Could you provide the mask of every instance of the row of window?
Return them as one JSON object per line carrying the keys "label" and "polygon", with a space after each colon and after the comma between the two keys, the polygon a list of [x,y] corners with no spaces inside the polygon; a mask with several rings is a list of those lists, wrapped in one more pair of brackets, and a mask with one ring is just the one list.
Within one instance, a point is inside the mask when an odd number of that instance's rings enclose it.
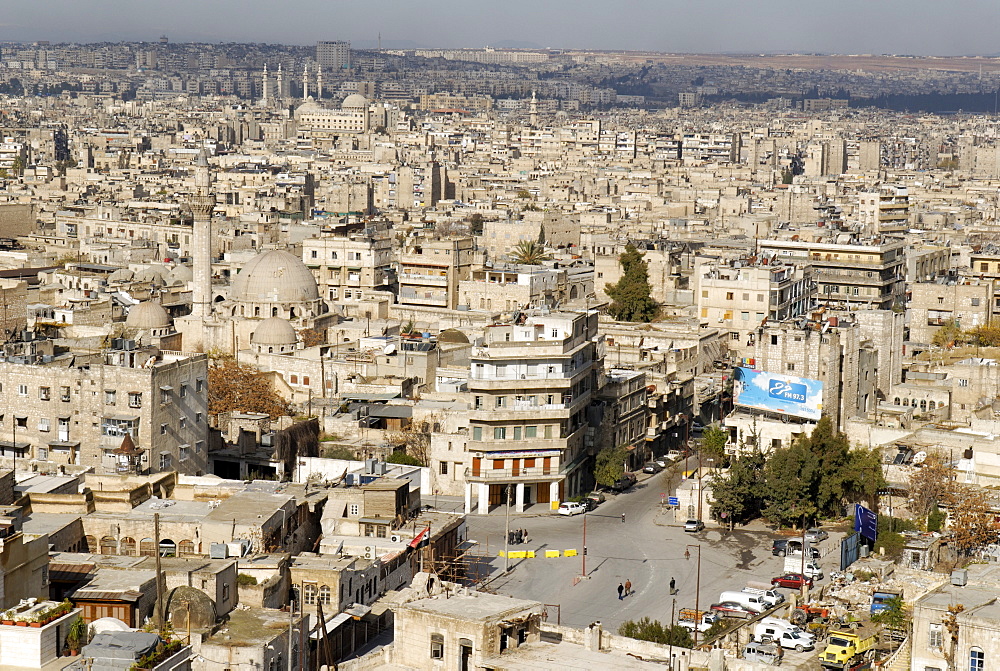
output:
{"label": "row of window", "polygon": [[[143,393],[139,392],[127,392],[125,398],[130,408],[141,408]],[[104,404],[109,405],[116,405],[118,401],[118,390],[104,390]],[[38,386],[38,399],[48,401],[53,398],[51,386]],[[59,386],[59,400],[68,403],[71,399],[71,386]],[[16,389],[18,397],[29,397],[29,388],[27,384],[18,384]],[[170,387],[161,387],[161,403],[169,402]],[[188,389],[187,384],[180,384],[178,390],[178,397],[183,398],[187,397]],[[195,391],[200,394],[204,388],[204,380],[196,379]],[[0,383],[0,393],[4,390],[1,382]]]}
{"label": "row of window", "polygon": [[[362,252],[347,252],[347,261],[360,261],[362,258]],[[319,254],[318,250],[312,249],[310,255],[311,259],[317,259]],[[331,259],[336,260],[338,259],[338,251],[331,251]]]}
{"label": "row of window", "polygon": [[[503,426],[493,427],[493,440],[507,440],[508,438],[513,440],[532,439],[540,437],[546,439],[551,439],[558,436],[555,430],[556,425],[542,425],[541,437],[539,434],[539,428],[536,424],[526,426]],[[476,425],[473,429],[473,440],[478,441],[483,440],[483,431],[484,427]]]}

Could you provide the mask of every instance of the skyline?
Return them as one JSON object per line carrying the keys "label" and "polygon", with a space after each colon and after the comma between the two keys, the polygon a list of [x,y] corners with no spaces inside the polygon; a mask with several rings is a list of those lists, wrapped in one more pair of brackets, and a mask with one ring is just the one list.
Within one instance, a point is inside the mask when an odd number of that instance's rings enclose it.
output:
{"label": "skyline", "polygon": [[695,5],[677,0],[633,0],[621,6],[628,16],[616,25],[603,7],[553,0],[542,6],[522,0],[513,0],[501,6],[481,2],[459,3],[448,0],[429,0],[419,6],[394,0],[384,0],[364,6],[323,4],[317,0],[300,0],[293,8],[254,0],[242,3],[220,0],[210,5],[184,0],[148,3],[141,15],[122,12],[117,0],[96,0],[77,4],[64,0],[39,0],[8,8],[0,25],[0,41],[100,42],[155,41],[164,34],[173,42],[253,42],[310,45],[319,40],[349,40],[353,45],[374,44],[380,33],[385,47],[403,44],[413,47],[454,48],[515,44],[532,48],[690,53],[798,53],[930,55],[940,56],[995,55],[1000,49],[989,28],[1000,21],[1000,4],[976,0],[962,0],[949,4],[894,0],[876,4],[850,0],[833,5],[811,6],[808,11],[788,0],[764,3],[710,0]]}

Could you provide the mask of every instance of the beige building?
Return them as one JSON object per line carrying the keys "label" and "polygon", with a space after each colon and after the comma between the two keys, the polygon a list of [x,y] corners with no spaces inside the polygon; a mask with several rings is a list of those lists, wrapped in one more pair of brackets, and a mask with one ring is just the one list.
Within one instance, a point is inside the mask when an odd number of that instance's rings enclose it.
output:
{"label": "beige building", "polygon": [[331,301],[347,301],[360,300],[368,292],[376,290],[388,291],[393,286],[395,279],[390,236],[389,231],[381,227],[345,226],[302,240],[302,261],[313,273],[322,296]]}
{"label": "beige building", "polygon": [[471,272],[473,259],[473,239],[469,237],[452,238],[415,238],[408,241],[398,257],[398,302],[403,305],[413,305],[456,309],[459,303],[459,282],[468,278]]}
{"label": "beige building", "polygon": [[883,234],[890,234],[901,235],[909,228],[910,206],[908,191],[907,187],[899,185],[886,185],[873,192],[862,192],[858,194],[858,202],[857,213],[859,221],[870,235],[877,236]]}
{"label": "beige building", "polygon": [[994,314],[993,298],[997,290],[996,281],[989,279],[984,280],[976,279],[948,278],[939,282],[910,284],[908,288],[909,300],[907,306],[909,315],[910,341],[918,343],[929,344],[933,341],[934,335],[941,327],[955,324],[966,330],[989,323]]}

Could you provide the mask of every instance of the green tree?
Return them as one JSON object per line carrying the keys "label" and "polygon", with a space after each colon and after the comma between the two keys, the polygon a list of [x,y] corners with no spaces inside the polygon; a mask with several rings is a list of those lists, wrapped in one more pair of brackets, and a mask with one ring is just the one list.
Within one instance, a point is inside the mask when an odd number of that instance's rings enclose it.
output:
{"label": "green tree", "polygon": [[781,178],[782,184],[792,184],[794,175],[792,170],[790,168],[782,169]]}
{"label": "green tree", "polygon": [[20,155],[16,155],[13,160],[11,169],[14,176],[18,176],[22,175],[24,168],[24,162]]}
{"label": "green tree", "polygon": [[637,621],[627,620],[620,625],[618,631],[619,635],[660,644],[689,648],[693,647],[693,642],[687,629],[679,625],[664,625],[657,620],[652,620],[648,617],[644,617]]}
{"label": "green tree", "polygon": [[404,451],[400,450],[401,451],[395,451],[386,458],[386,463],[390,463],[413,466],[423,466],[423,464],[416,458],[408,454]]}
{"label": "green tree", "polygon": [[938,328],[932,337],[932,344],[936,346],[951,349],[957,343],[961,341],[963,333],[958,323],[953,321]]}
{"label": "green tree", "polygon": [[848,501],[864,501],[871,510],[877,509],[880,491],[885,487],[886,483],[883,472],[880,451],[876,448],[855,448],[848,453],[848,469],[847,476],[844,481],[845,495]]}
{"label": "green tree", "polygon": [[541,265],[543,261],[551,260],[552,256],[545,249],[542,245],[534,241],[526,240],[522,240],[515,245],[509,255],[513,262],[528,265]]}
{"label": "green tree", "polygon": [[880,624],[893,631],[904,632],[908,630],[910,621],[910,609],[899,595],[887,600],[885,603],[886,608],[871,616],[872,623]]}
{"label": "green tree", "polygon": [[484,230],[484,218],[482,214],[477,212],[472,214],[468,219],[468,223],[470,224],[470,232],[474,235],[482,235]]}
{"label": "green tree", "polygon": [[539,245],[543,246],[547,243],[547,239],[545,230],[544,223],[541,223],[539,227],[539,232],[537,242]]}
{"label": "green tree", "polygon": [[765,468],[764,478],[768,495],[763,512],[764,517],[780,526],[794,526],[815,516],[818,510],[812,500],[813,489],[812,485],[817,461],[811,452],[806,439],[800,438],[789,447],[775,450],[771,455]]}
{"label": "green tree", "polygon": [[628,451],[623,447],[617,447],[615,448],[604,448],[596,455],[594,475],[596,484],[606,487],[611,487],[622,477],[625,471],[625,463],[628,457]]}
{"label": "green tree", "polygon": [[713,500],[711,506],[711,514],[718,522],[728,524],[731,530],[737,524],[744,524],[759,517],[765,496],[764,468],[766,460],[763,454],[754,449],[733,459],[727,472],[723,475],[713,476],[711,480]]}
{"label": "green tree", "polygon": [[621,278],[616,284],[606,284],[606,292],[612,300],[609,311],[615,319],[620,321],[649,322],[655,317],[658,306],[651,296],[651,288],[648,278],[648,267],[641,254],[629,243],[623,254],[618,258],[623,271]]}
{"label": "green tree", "polygon": [[700,446],[700,450],[701,456],[706,460],[711,458],[718,467],[724,467],[726,457],[725,448],[728,438],[728,433],[719,426],[712,424],[704,429],[701,439]]}
{"label": "green tree", "polygon": [[531,199],[532,197],[530,192],[526,189],[520,189],[517,193],[517,197],[520,199]]}

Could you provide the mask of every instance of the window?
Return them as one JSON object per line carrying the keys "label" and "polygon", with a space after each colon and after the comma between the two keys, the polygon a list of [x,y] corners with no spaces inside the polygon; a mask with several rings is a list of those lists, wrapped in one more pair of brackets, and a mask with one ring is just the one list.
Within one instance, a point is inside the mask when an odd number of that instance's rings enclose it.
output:
{"label": "window", "polygon": [[355,503],[349,504],[349,514],[352,516],[357,516],[359,513],[359,504]]}
{"label": "window", "polygon": [[707,290],[703,290],[702,292],[702,296],[703,298],[707,298],[709,297],[709,293]]}
{"label": "window", "polygon": [[537,426],[525,426],[525,438],[537,438]]}
{"label": "window", "polygon": [[18,387],[17,392],[19,396],[25,396],[25,398],[28,394],[28,389],[27,385],[23,384],[19,384]]}
{"label": "window", "polygon": [[195,421],[200,424],[203,420],[203,413],[199,412],[197,412],[195,416]]}
{"label": "window", "polygon": [[448,462],[446,461],[441,461],[439,467],[439,471],[441,475],[447,475],[448,473]]}
{"label": "window", "polygon": [[726,300],[730,300],[730,301],[734,299],[734,293],[732,292],[727,292],[726,295]]}
{"label": "window", "polygon": [[27,428],[28,424],[28,420],[26,416],[15,416],[15,423],[18,428]]}
{"label": "window", "polygon": [[309,376],[303,376],[303,380],[302,384],[307,386],[310,384],[310,380]]}
{"label": "window", "polygon": [[160,427],[160,435],[166,435],[166,434],[168,430],[168,425],[166,424],[161,424]]}
{"label": "window", "polygon": [[943,625],[940,623],[930,623],[928,633],[928,646],[932,648],[941,648],[943,645]]}
{"label": "window", "polygon": [[977,646],[970,649],[969,662],[969,671],[984,671],[985,655],[983,650]]}
{"label": "window", "polygon": [[42,461],[48,460],[48,448],[44,447],[39,447],[37,450],[37,458]]}
{"label": "window", "polygon": [[483,408],[483,397],[481,396],[475,396],[474,399],[474,409],[478,410]]}
{"label": "window", "polygon": [[115,405],[116,401],[116,390],[105,390],[105,405]]}
{"label": "window", "polygon": [[179,448],[179,461],[186,461],[190,456],[190,446],[186,445],[180,445]]}
{"label": "window", "polygon": [[495,408],[501,408],[506,407],[506,397],[502,396],[497,396],[495,399]]}
{"label": "window", "polygon": [[483,430],[481,426],[473,427],[473,441],[482,441],[482,436]]}
{"label": "window", "polygon": [[776,335],[771,335],[770,342],[771,340],[771,345],[778,345],[778,336]]}
{"label": "window", "polygon": [[430,655],[432,659],[444,659],[444,640],[442,634],[431,634],[431,642]]}
{"label": "window", "polygon": [[980,304],[980,299],[978,298],[972,298],[971,301],[971,305],[975,307],[979,306]]}
{"label": "window", "polygon": [[311,250],[311,258],[315,259],[316,258],[318,257],[318,250]]}
{"label": "window", "polygon": [[743,301],[748,301],[750,300],[750,296],[749,293],[743,293],[742,297]]}
{"label": "window", "polygon": [[790,362],[786,364],[786,370],[790,371],[794,371],[795,369],[795,364]]}
{"label": "window", "polygon": [[204,385],[204,380],[200,378],[198,378],[197,380],[196,378],[195,390],[199,393],[203,391]]}
{"label": "window", "polygon": [[494,440],[501,440],[506,439],[506,427],[494,427]]}
{"label": "window", "polygon": [[553,425],[544,425],[544,431],[543,435],[545,439],[549,439],[553,438]]}
{"label": "window", "polygon": [[171,469],[172,459],[170,453],[161,453],[159,460],[159,471],[165,471]]}
{"label": "window", "polygon": [[330,605],[332,601],[331,600],[331,590],[329,586],[324,585],[319,588],[319,603],[326,605]]}
{"label": "window", "polygon": [[70,386],[60,386],[60,401],[65,402],[70,402]]}
{"label": "window", "polygon": [[959,379],[958,382],[960,387],[968,387],[969,381],[968,379]]}
{"label": "window", "polygon": [[186,397],[187,391],[187,385],[182,383],[179,387],[179,397],[182,398]]}
{"label": "window", "polygon": [[747,311],[741,311],[741,320],[748,321],[750,317],[750,313]]}
{"label": "window", "polygon": [[179,429],[184,430],[187,426],[187,417],[181,416],[179,419]]}
{"label": "window", "polygon": [[51,396],[51,387],[39,387],[39,396],[40,400],[46,401],[50,400]]}
{"label": "window", "polygon": [[317,588],[315,584],[304,584],[304,603],[307,605],[315,605],[316,601],[317,593]]}
{"label": "window", "polygon": [[130,408],[141,408],[142,404],[142,394],[139,392],[130,392],[128,395],[128,404]]}
{"label": "window", "polygon": [[50,422],[49,418],[39,418],[38,423],[38,430],[46,432],[50,431]]}
{"label": "window", "polygon": [[521,440],[522,438],[522,427],[517,426],[519,427],[514,427],[513,432],[513,440]]}

